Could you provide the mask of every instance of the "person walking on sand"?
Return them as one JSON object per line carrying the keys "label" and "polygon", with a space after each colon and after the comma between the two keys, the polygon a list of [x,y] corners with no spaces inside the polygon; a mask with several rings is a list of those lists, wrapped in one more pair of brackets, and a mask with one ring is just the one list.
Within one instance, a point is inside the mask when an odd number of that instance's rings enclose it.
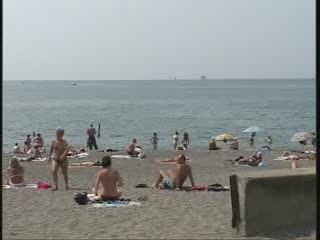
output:
{"label": "person walking on sand", "polygon": [[119,172],[111,167],[112,164],[110,156],[106,156],[101,159],[101,164],[103,168],[101,171],[99,171],[96,177],[95,184],[93,190],[94,195],[104,201],[110,201],[114,200],[119,199],[122,193],[117,189],[118,186],[122,186],[123,184],[122,178],[120,177]]}
{"label": "person walking on sand", "polygon": [[176,150],[179,143],[179,133],[180,132],[176,131],[174,136],[173,137],[173,144],[174,152]]}
{"label": "person walking on sand", "polygon": [[63,139],[64,131],[65,130],[61,128],[57,128],[56,133],[56,140],[53,141],[51,147],[49,155],[49,163],[52,163],[51,167],[54,185],[52,189],[57,191],[58,187],[58,173],[59,167],[61,168],[65,183],[65,187],[66,191],[69,188],[68,183],[68,160],[67,156],[69,149],[67,141]]}
{"label": "person walking on sand", "polygon": [[185,132],[183,136],[182,143],[185,149],[187,149],[188,145],[189,145],[190,141],[188,133]]}
{"label": "person walking on sand", "polygon": [[157,148],[157,147],[159,140],[157,136],[157,133],[155,132],[154,131],[153,136],[150,140],[150,141],[153,146],[153,151],[158,149]]}
{"label": "person walking on sand", "polygon": [[166,171],[160,170],[159,173],[158,177],[156,181],[153,185],[153,188],[156,189],[162,188],[163,189],[174,189],[178,191],[182,190],[182,187],[187,178],[189,177],[192,187],[196,186],[195,185],[194,180],[192,175],[191,166],[186,164],[186,158],[184,154],[179,154],[174,160],[175,164],[175,168],[176,167],[174,172],[170,170]]}
{"label": "person walking on sand", "polygon": [[93,123],[92,125],[91,123],[90,128],[87,129],[87,133],[88,137],[87,144],[90,150],[92,150],[93,145],[96,151],[98,148],[97,143],[96,145],[96,140],[95,136],[96,132],[95,128],[93,127]]}

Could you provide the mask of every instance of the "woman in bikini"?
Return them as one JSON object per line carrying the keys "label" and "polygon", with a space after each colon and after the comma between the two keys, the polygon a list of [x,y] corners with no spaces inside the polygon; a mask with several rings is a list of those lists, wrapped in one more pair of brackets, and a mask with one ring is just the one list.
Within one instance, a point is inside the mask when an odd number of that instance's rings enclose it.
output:
{"label": "woman in bikini", "polygon": [[67,141],[63,139],[64,131],[64,129],[60,128],[59,127],[56,131],[56,140],[53,141],[51,147],[49,157],[49,162],[50,164],[53,159],[51,167],[53,178],[54,185],[52,189],[57,191],[58,187],[58,173],[59,167],[61,168],[65,183],[65,187],[66,191],[69,187],[68,186],[68,161],[67,157],[68,151],[68,146]]}
{"label": "woman in bikini", "polygon": [[19,160],[15,157],[10,160],[9,167],[7,170],[7,174],[6,183],[7,185],[16,186],[21,186],[25,185],[24,182],[24,176],[23,178],[24,172],[24,168],[19,164]]}

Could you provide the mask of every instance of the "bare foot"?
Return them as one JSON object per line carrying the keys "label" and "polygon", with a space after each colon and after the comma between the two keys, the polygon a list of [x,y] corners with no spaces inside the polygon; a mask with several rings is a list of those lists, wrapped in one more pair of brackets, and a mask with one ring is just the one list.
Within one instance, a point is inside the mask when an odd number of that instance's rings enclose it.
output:
{"label": "bare foot", "polygon": [[159,190],[159,188],[160,190],[159,185],[157,185],[153,184],[152,187],[153,190]]}

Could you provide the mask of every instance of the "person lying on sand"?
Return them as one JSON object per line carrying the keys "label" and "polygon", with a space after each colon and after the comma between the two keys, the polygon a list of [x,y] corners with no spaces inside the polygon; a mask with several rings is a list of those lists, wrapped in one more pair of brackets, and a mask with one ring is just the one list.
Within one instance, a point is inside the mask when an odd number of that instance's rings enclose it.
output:
{"label": "person lying on sand", "polygon": [[93,189],[93,193],[97,196],[95,199],[96,200],[100,199],[104,201],[110,201],[119,199],[122,193],[117,189],[118,186],[122,186],[123,184],[122,178],[120,176],[117,170],[113,169],[111,166],[112,162],[110,156],[106,156],[102,158],[101,162],[103,169],[104,170],[99,171],[96,177],[95,184]]}
{"label": "person lying on sand", "polygon": [[68,189],[68,160],[67,156],[68,150],[69,149],[67,141],[63,139],[64,131],[65,130],[61,128],[57,128],[56,133],[56,140],[53,141],[51,147],[49,157],[49,162],[50,164],[52,159],[53,160],[52,162],[52,166],[51,166],[53,178],[54,185],[52,189],[57,191],[58,187],[58,173],[59,167],[61,168],[65,183],[65,189]]}
{"label": "person lying on sand", "polygon": [[186,164],[186,158],[184,154],[181,154],[173,160],[176,161],[175,167],[176,166],[175,170],[173,171],[170,170],[166,171],[161,170],[160,169],[158,178],[154,184],[153,183],[153,188],[156,189],[175,189],[178,191],[182,190],[182,187],[187,177],[189,177],[192,187],[196,186],[195,185],[192,174],[191,166]]}
{"label": "person lying on sand", "polygon": [[262,161],[262,153],[263,152],[259,151],[253,155],[246,158],[245,158],[241,156],[238,158],[234,160],[238,162],[238,164],[242,164],[252,166],[258,166]]}
{"label": "person lying on sand", "polygon": [[24,168],[19,164],[19,160],[15,157],[10,160],[9,167],[7,170],[6,184],[8,185],[15,186],[23,186],[24,184]]}
{"label": "person lying on sand", "polygon": [[84,148],[78,149],[71,147],[68,152],[67,155],[68,156],[74,156],[79,154],[84,153],[86,152]]}
{"label": "person lying on sand", "polygon": [[98,160],[94,162],[89,162],[75,163],[71,163],[70,166],[83,166],[87,167],[94,166],[102,166],[102,164],[101,160]]}
{"label": "person lying on sand", "polygon": [[289,160],[291,160],[291,168],[297,168],[298,166],[298,161],[304,158],[305,157],[301,154],[296,153],[296,154],[289,155],[289,152],[288,151],[284,151],[283,156],[284,157],[285,157]]}

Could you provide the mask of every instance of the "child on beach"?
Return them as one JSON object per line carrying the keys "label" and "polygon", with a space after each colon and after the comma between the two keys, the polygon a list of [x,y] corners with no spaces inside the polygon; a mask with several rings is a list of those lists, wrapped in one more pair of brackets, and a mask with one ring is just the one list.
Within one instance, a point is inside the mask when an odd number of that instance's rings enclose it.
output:
{"label": "child on beach", "polygon": [[13,151],[14,154],[22,154],[23,153],[20,148],[21,147],[17,144],[19,143],[15,143],[15,145]]}
{"label": "child on beach", "polygon": [[249,142],[250,146],[254,146],[254,141],[255,143],[254,136],[255,138],[255,133],[254,131],[251,135],[251,138],[250,136]]}
{"label": "child on beach", "polygon": [[7,185],[16,186],[23,186],[24,184],[24,168],[19,164],[19,160],[15,157],[10,160],[9,167],[7,170],[7,174],[6,183]]}
{"label": "child on beach", "polygon": [[[193,188],[195,185],[192,174],[191,167],[191,166],[186,164],[186,158],[184,154],[180,154],[174,159],[175,165],[175,170],[173,171],[170,170],[166,171],[160,170],[159,173],[158,177],[156,181],[153,185],[154,190],[155,189],[174,189],[178,191],[182,190],[182,187],[188,176],[192,186]],[[171,161],[173,160],[169,160],[167,161]]]}
{"label": "child on beach", "polygon": [[188,132],[187,134],[185,131],[182,141],[182,143],[185,149],[187,149],[188,146],[190,141],[189,138]]}
{"label": "child on beach", "polygon": [[179,143],[179,133],[180,132],[176,131],[174,136],[173,137],[173,144],[174,152],[176,150]]}
{"label": "child on beach", "polygon": [[61,128],[57,128],[56,133],[56,140],[53,141],[51,147],[49,157],[49,162],[50,164],[53,159],[52,163],[52,167],[51,165],[54,186],[51,190],[57,190],[58,188],[58,173],[59,167],[61,168],[65,183],[65,190],[69,189],[68,182],[68,160],[67,156],[69,149],[67,141],[63,139],[64,131],[65,130]]}
{"label": "child on beach", "polygon": [[155,132],[154,131],[153,136],[150,140],[150,141],[153,146],[153,150],[157,150],[157,145],[159,140],[157,136],[157,133]]}

